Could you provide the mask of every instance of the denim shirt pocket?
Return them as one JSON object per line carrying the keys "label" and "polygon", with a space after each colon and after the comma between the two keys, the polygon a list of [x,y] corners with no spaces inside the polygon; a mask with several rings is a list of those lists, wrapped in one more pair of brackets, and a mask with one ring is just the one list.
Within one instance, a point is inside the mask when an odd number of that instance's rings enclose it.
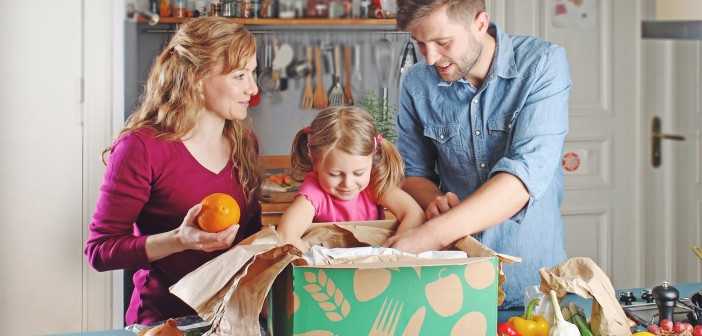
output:
{"label": "denim shirt pocket", "polygon": [[424,135],[432,140],[436,147],[439,158],[438,158],[441,169],[455,176],[460,175],[465,175],[466,173],[464,168],[467,164],[468,150],[463,144],[461,136],[460,128],[458,124],[446,124],[442,125],[427,125],[424,129]]}
{"label": "denim shirt pocket", "polygon": [[487,124],[489,141],[487,143],[487,152],[490,153],[490,165],[493,165],[501,158],[508,155],[507,147],[513,125],[513,120],[511,115],[502,115],[504,116],[499,116],[492,119],[488,120]]}

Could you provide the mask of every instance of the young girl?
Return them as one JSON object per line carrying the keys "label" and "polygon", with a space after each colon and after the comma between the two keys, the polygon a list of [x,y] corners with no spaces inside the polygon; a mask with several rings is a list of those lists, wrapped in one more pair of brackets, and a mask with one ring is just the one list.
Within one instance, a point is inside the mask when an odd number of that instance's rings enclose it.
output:
{"label": "young girl", "polygon": [[319,112],[309,127],[298,132],[293,143],[291,158],[293,173],[298,176],[304,175],[304,180],[294,201],[283,215],[278,226],[278,231],[285,243],[291,243],[303,251],[309,249],[300,238],[313,222],[334,222],[375,220],[384,219],[384,208],[388,209],[400,223],[398,232],[420,225],[426,220],[422,210],[412,197],[400,188],[403,180],[403,161],[393,144],[383,138],[378,132],[372,116],[363,109],[352,107],[331,107]]}

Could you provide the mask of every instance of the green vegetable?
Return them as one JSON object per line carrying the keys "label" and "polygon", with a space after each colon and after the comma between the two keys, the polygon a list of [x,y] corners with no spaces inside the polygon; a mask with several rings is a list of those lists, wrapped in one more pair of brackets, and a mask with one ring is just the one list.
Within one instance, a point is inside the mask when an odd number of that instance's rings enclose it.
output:
{"label": "green vegetable", "polygon": [[571,322],[575,324],[578,328],[582,336],[593,336],[593,334],[588,326],[586,318],[583,309],[572,302],[569,302],[567,306],[572,318]]}

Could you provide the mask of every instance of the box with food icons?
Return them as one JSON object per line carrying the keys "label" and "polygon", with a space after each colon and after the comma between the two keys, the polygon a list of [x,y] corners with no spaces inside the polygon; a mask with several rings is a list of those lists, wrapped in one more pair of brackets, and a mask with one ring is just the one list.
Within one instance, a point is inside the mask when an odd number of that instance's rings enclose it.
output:
{"label": "box with food icons", "polygon": [[309,253],[324,249],[328,251],[378,249],[387,238],[393,234],[397,224],[394,220],[334,223],[314,223],[301,239],[311,247],[306,253],[281,241],[274,226],[266,227],[220,256],[187,275],[169,290],[192,307],[204,320],[212,325],[212,332],[223,335],[234,334],[260,334],[258,317],[264,306],[268,306],[268,326],[271,335],[303,335],[310,336],[362,334],[377,335],[457,335],[471,329],[471,335],[496,335],[497,307],[505,296],[500,287],[504,281],[501,264],[518,262],[519,258],[497,254],[469,236],[457,241],[452,251],[432,251],[427,253],[437,255],[455,253],[449,258],[428,258],[385,248],[380,255],[358,255],[351,257],[338,257],[320,264],[311,263]]}
{"label": "box with food icons", "polygon": [[350,331],[359,335],[463,335],[469,329],[472,335],[495,335],[497,322],[499,259],[495,257],[471,258],[388,263],[384,262],[322,266],[300,266],[288,265],[275,281],[269,296],[269,325],[273,335],[347,335]]}

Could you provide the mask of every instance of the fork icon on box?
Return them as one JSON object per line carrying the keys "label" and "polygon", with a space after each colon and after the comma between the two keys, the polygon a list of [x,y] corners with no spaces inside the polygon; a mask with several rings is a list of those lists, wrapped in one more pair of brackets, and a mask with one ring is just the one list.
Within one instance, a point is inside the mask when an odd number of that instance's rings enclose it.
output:
{"label": "fork icon on box", "polygon": [[[392,299],[385,298],[384,302],[369,333],[369,336],[393,336],[395,332],[404,304]],[[399,309],[397,308],[399,303]]]}

